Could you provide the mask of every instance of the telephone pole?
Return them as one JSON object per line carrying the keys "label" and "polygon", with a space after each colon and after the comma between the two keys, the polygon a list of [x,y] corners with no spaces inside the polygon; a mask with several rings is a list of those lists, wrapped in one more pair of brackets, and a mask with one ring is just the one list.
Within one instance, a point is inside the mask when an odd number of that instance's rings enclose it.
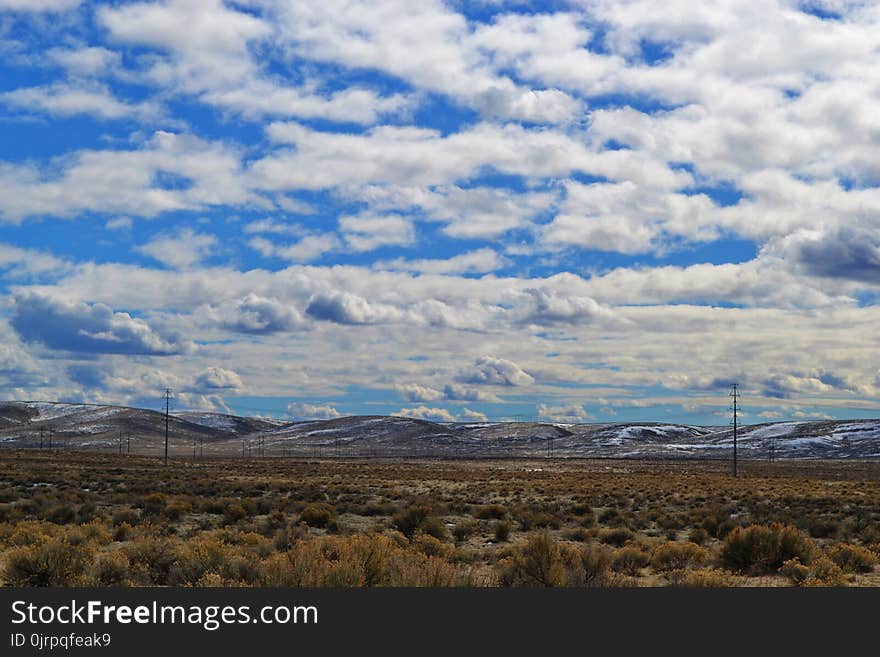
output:
{"label": "telephone pole", "polygon": [[165,431],[164,454],[164,465],[168,465],[169,426],[169,421],[170,403],[172,392],[172,388],[165,388],[165,403],[166,407],[165,412]]}
{"label": "telephone pole", "polygon": [[737,441],[737,431],[738,427],[737,423],[738,411],[738,387],[737,383],[733,383],[730,395],[733,400],[733,471],[733,477],[736,478],[738,473],[738,456],[737,452],[738,448]]}

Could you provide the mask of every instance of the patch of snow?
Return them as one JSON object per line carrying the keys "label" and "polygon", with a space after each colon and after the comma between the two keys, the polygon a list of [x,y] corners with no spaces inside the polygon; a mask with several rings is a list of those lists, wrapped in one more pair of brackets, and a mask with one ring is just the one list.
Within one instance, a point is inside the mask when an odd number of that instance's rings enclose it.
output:
{"label": "patch of snow", "polygon": [[236,426],[236,422],[234,417],[221,414],[207,413],[201,414],[184,414],[179,417],[191,423],[211,428],[223,430],[233,430]]}

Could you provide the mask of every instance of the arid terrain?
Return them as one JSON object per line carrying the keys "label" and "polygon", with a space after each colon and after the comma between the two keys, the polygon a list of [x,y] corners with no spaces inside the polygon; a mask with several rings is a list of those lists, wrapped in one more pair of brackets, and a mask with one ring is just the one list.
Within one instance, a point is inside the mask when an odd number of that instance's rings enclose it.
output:
{"label": "arid terrain", "polygon": [[0,577],[5,585],[196,586],[693,586],[880,586],[880,461],[744,461],[735,480],[727,460],[484,459],[238,458],[173,459],[166,468],[159,457],[63,450],[54,448],[0,450]]}

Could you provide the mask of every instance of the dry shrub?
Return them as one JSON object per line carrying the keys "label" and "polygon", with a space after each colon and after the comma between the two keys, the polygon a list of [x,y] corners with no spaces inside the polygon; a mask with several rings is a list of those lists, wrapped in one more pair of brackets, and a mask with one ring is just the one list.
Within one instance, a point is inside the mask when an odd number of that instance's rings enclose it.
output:
{"label": "dry shrub", "polygon": [[[404,547],[390,537],[377,534],[363,534],[350,537],[324,537],[300,541],[284,555],[273,555],[263,562],[261,584],[267,586],[323,587],[328,586],[355,587],[395,586],[442,586],[467,585],[472,582],[470,573],[442,558],[427,555],[408,545]],[[425,536],[419,535],[417,542]]]}
{"label": "dry shrub", "polygon": [[767,574],[777,572],[786,561],[796,557],[803,563],[809,565],[812,560],[815,549],[811,540],[803,535],[794,527],[776,523],[770,526],[756,525],[734,528],[726,537],[721,550],[721,562],[725,567],[738,572],[753,574]]}
{"label": "dry shrub", "polygon": [[412,541],[412,547],[427,556],[446,557],[451,547],[441,541],[432,535],[419,532],[414,537]]}
{"label": "dry shrub", "polygon": [[169,539],[152,537],[142,537],[129,542],[123,548],[124,553],[129,558],[131,575],[139,584],[154,585],[168,585],[172,569],[175,565],[179,555],[177,545]]}
{"label": "dry shrub", "polygon": [[600,545],[591,545],[584,546],[581,552],[581,563],[583,571],[583,580],[585,585],[592,585],[602,583],[606,580],[609,574],[612,558],[612,554],[610,549]]}
{"label": "dry shrub", "polygon": [[804,585],[809,586],[815,586],[838,587],[847,586],[847,581],[845,575],[839,566],[826,557],[823,556],[816,559],[810,564],[811,576]]}
{"label": "dry shrub", "polygon": [[566,540],[577,542],[587,542],[592,534],[590,531],[582,527],[574,527],[563,531],[561,535]]}
{"label": "dry shrub", "polygon": [[566,574],[563,565],[563,557],[559,546],[546,531],[532,535],[524,546],[520,546],[514,553],[511,559],[505,561],[501,566],[500,579],[503,586],[515,586],[550,587],[566,585]]}
{"label": "dry shrub", "polygon": [[215,537],[199,537],[194,540],[186,542],[170,571],[170,583],[174,585],[195,586],[203,576],[209,573],[215,573],[227,576],[231,575],[230,565],[236,556],[236,552],[234,548]]}
{"label": "dry shrub", "polygon": [[632,531],[624,528],[618,528],[614,529],[605,529],[599,532],[599,540],[603,543],[618,547],[622,547],[627,543],[634,540],[635,536]]}
{"label": "dry shrub", "polygon": [[119,526],[125,524],[132,526],[138,524],[140,516],[135,509],[127,508],[116,510],[112,515],[112,521],[113,526]]}
{"label": "dry shrub", "polygon": [[94,521],[87,524],[68,528],[64,535],[64,540],[68,543],[74,545],[84,544],[105,545],[111,542],[112,536],[110,532],[103,524],[98,521]]}
{"label": "dry shrub", "polygon": [[871,551],[862,547],[850,544],[838,544],[828,551],[828,557],[846,573],[865,573],[872,572],[878,560],[877,556]]}
{"label": "dry shrub", "polygon": [[408,538],[411,539],[415,533],[429,518],[431,511],[427,506],[421,505],[413,505],[393,515],[392,526]]}
{"label": "dry shrub", "polygon": [[458,543],[465,542],[468,538],[479,530],[479,524],[471,520],[463,520],[456,524],[452,531],[453,538]]}
{"label": "dry shrub", "polygon": [[668,572],[666,576],[671,586],[698,588],[718,588],[735,586],[735,582],[730,575],[722,571],[710,569],[700,569],[696,570],[677,570]]}
{"label": "dry shrub", "polygon": [[93,585],[98,586],[125,586],[129,584],[130,564],[128,557],[121,550],[114,550],[99,555],[94,562],[92,569],[92,577]]}
{"label": "dry shrub", "polygon": [[709,539],[709,534],[704,528],[700,527],[694,527],[688,534],[688,541],[697,545],[703,546]]}
{"label": "dry shrub", "polygon": [[706,561],[708,554],[706,550],[694,543],[685,543],[667,542],[659,545],[655,548],[651,557],[651,564],[655,571],[664,572],[682,570],[694,565],[701,565]]}
{"label": "dry shrub", "polygon": [[322,528],[326,528],[331,521],[335,519],[336,515],[335,509],[328,504],[324,503],[315,503],[307,506],[303,509],[300,515],[300,521],[311,527]]}
{"label": "dry shrub", "polygon": [[641,570],[651,562],[651,556],[639,548],[634,546],[626,546],[616,550],[611,565],[612,569],[616,572],[620,572],[632,576],[637,576]]}
{"label": "dry shrub", "polygon": [[25,521],[12,525],[6,525],[8,532],[4,537],[3,544],[10,547],[20,547],[43,544],[59,534],[61,530],[58,526],[44,521]]}
{"label": "dry shrub", "polygon": [[498,521],[494,524],[493,535],[493,540],[497,543],[502,543],[507,541],[510,536],[511,526],[509,522],[505,521]]}
{"label": "dry shrub", "polygon": [[810,571],[809,567],[801,563],[797,556],[784,562],[778,571],[793,584],[799,586],[804,585],[810,576]]}
{"label": "dry shrub", "polygon": [[839,587],[848,585],[846,578],[840,567],[825,556],[820,556],[814,559],[809,566],[805,565],[796,557],[786,561],[780,569],[780,573],[784,575],[791,583],[797,586],[827,586]]}
{"label": "dry shrub", "polygon": [[495,504],[491,504],[489,505],[485,505],[476,510],[476,511],[473,515],[477,518],[483,520],[501,520],[505,518],[507,514],[507,508],[501,505]]}
{"label": "dry shrub", "polygon": [[248,513],[242,504],[236,501],[229,501],[224,505],[223,510],[224,521],[228,524],[233,524],[247,517]]}
{"label": "dry shrub", "polygon": [[91,551],[84,546],[73,546],[55,539],[42,544],[13,549],[6,556],[3,577],[6,584],[14,586],[39,587],[74,586],[80,583],[91,558]]}

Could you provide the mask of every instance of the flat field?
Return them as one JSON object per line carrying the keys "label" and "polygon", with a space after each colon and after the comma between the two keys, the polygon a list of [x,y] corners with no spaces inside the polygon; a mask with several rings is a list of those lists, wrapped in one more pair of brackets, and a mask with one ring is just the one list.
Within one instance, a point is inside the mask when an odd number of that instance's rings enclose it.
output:
{"label": "flat field", "polygon": [[47,450],[0,451],[0,580],[5,585],[46,586],[541,586],[880,586],[880,461],[744,461],[735,480],[728,462],[545,459],[523,460],[343,460],[293,458],[174,460],[166,468],[156,458]]}

